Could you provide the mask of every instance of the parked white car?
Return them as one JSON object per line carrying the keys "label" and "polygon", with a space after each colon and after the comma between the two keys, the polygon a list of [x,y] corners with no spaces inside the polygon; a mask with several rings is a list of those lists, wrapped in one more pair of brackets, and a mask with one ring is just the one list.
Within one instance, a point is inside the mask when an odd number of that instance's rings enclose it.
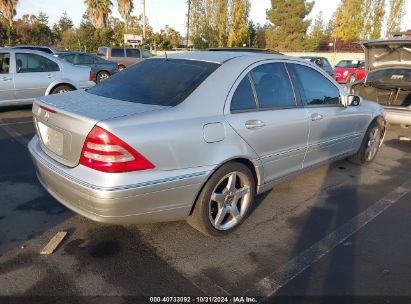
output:
{"label": "parked white car", "polygon": [[52,94],[88,88],[94,85],[93,78],[90,67],[79,66],[75,66],[70,63],[48,54],[38,51],[22,49],[4,48],[0,50],[0,105],[31,104],[36,97]]}

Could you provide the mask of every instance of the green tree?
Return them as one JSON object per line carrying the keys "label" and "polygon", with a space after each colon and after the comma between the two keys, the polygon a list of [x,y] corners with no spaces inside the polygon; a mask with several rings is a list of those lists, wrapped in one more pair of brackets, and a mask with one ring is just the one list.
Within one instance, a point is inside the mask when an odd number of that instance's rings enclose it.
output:
{"label": "green tree", "polygon": [[8,43],[11,44],[11,38],[13,27],[13,18],[15,17],[16,13],[16,9],[18,1],[19,0],[0,0],[0,14],[8,24],[6,31],[8,38]]}
{"label": "green tree", "polygon": [[67,14],[67,12],[64,12],[62,16],[60,18],[53,26],[53,33],[56,40],[61,41],[62,41],[62,37],[64,32],[68,30],[73,28],[74,25],[73,24],[72,20]]}
{"label": "green tree", "polygon": [[405,7],[405,0],[390,0],[388,1],[389,7],[387,21],[386,33],[385,34],[386,37],[390,37],[395,33],[401,31],[402,20],[405,14],[404,5]]}
{"label": "green tree", "polygon": [[262,26],[259,24],[257,24],[256,29],[256,47],[261,48],[266,48],[266,26]]}
{"label": "green tree", "polygon": [[87,9],[86,11],[89,17],[90,22],[92,23],[94,27],[98,29],[105,28],[107,27],[108,23],[108,19],[111,12],[112,2],[109,0],[85,0],[84,2],[86,5]]}
{"label": "green tree", "polygon": [[50,45],[54,43],[54,36],[51,30],[48,25],[48,16],[44,12],[40,12],[39,15],[23,15],[22,18],[14,22],[15,34],[14,43],[30,44],[41,44]]}
{"label": "green tree", "polygon": [[308,27],[310,26],[311,20],[306,20],[306,18],[310,13],[313,7],[314,3],[303,0],[271,0],[271,8],[267,12],[267,18],[270,23],[265,32],[266,38],[266,43],[268,48],[275,49],[279,51],[284,51],[286,50],[295,51],[303,49]]}
{"label": "green tree", "polygon": [[215,18],[216,22],[217,38],[217,46],[219,47],[223,47],[227,46],[228,32],[228,8],[229,4],[228,0],[217,0],[216,3],[216,9]]}
{"label": "green tree", "polygon": [[189,16],[190,14],[189,36],[189,40],[193,46],[197,49],[203,49],[208,47],[208,42],[205,35],[206,21],[205,15],[206,13],[205,8],[205,4],[203,0],[187,0],[190,1],[190,9]]}
{"label": "green tree", "polygon": [[182,43],[182,37],[180,33],[173,28],[167,25],[166,28],[166,34],[168,41],[169,39],[170,45],[174,48],[178,48]]}
{"label": "green tree", "polygon": [[333,28],[332,37],[344,41],[350,41],[357,40],[361,38],[363,33],[364,23],[364,11],[363,0],[342,0],[337,8],[333,22]]}
{"label": "green tree", "polygon": [[248,31],[249,43],[249,47],[257,47],[257,26],[251,19],[248,24]]}
{"label": "green tree", "polygon": [[230,47],[241,46],[249,43],[248,34],[248,21],[250,9],[250,0],[235,0],[231,3],[230,20],[228,40],[228,46]]}
{"label": "green tree", "polygon": [[316,17],[314,23],[306,41],[306,45],[305,49],[311,51],[317,51],[319,50],[321,45],[329,40],[329,36],[327,33],[327,31],[322,12],[319,12]]}
{"label": "green tree", "polygon": [[128,29],[128,24],[129,18],[134,8],[133,0],[117,0],[118,6],[118,10],[120,14],[124,21],[125,31],[126,33]]}
{"label": "green tree", "polygon": [[382,23],[384,18],[385,12],[385,0],[364,0],[362,6],[362,15],[363,21],[362,31],[358,38],[362,39],[373,39],[380,38],[381,36]]}

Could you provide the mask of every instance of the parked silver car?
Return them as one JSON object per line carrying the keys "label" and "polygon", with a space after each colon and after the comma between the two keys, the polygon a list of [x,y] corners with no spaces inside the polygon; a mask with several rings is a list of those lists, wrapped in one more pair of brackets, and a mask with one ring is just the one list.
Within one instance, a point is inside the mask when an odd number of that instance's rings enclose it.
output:
{"label": "parked silver car", "polygon": [[192,226],[209,235],[224,235],[239,226],[247,216],[256,194],[269,190],[282,179],[312,167],[346,157],[359,164],[367,163],[373,160],[382,142],[385,130],[385,113],[381,106],[354,96],[348,96],[327,73],[305,60],[279,55],[233,52],[194,52],[148,59],[86,91],[69,93],[64,95],[38,98],[33,105],[33,113],[37,134],[30,142],[29,147],[41,184],[60,202],[77,213],[96,221],[110,223],[138,223],[187,219]]}
{"label": "parked silver car", "polygon": [[32,103],[36,97],[75,90],[88,88],[96,84],[92,80],[93,76],[89,67],[79,66],[75,66],[56,57],[39,51],[9,48],[0,49],[0,105],[27,104]]}

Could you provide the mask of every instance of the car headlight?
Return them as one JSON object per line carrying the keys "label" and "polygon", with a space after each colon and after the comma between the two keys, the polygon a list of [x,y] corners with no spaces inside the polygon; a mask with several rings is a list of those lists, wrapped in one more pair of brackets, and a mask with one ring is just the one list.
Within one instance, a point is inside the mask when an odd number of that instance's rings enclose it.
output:
{"label": "car headlight", "polygon": [[347,69],[346,71],[344,71],[343,75],[346,76],[347,76],[349,72],[348,71]]}

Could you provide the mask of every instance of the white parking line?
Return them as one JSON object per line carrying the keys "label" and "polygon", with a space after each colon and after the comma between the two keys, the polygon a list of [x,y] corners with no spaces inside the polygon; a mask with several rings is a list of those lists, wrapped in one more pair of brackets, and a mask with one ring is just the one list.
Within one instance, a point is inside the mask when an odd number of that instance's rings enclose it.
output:
{"label": "white parking line", "polygon": [[244,295],[268,297],[276,293],[280,288],[284,286],[331,251],[374,219],[388,208],[393,205],[404,196],[411,191],[411,179],[403,184],[372,205],[337,229],[329,234],[324,238],[310,247],[268,276],[264,278],[243,293]]}

